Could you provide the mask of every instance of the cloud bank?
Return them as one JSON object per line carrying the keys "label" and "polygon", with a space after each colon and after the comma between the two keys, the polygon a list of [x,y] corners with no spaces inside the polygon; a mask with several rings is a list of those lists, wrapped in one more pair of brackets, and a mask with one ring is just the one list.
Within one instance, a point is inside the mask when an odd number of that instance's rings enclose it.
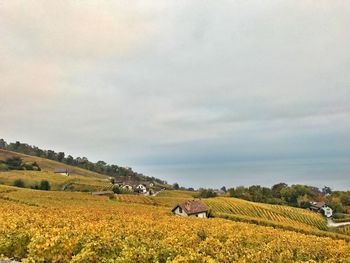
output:
{"label": "cloud bank", "polygon": [[[19,140],[77,155],[85,155],[94,160],[103,159],[111,162],[133,166],[166,179],[179,180],[184,184],[214,183],[218,174],[198,172],[207,166],[218,167],[230,164],[226,174],[235,174],[232,163],[317,158],[325,160],[350,157],[350,36],[347,31],[350,20],[350,4],[343,1],[222,1],[218,2],[202,1],[135,1],[131,2],[91,1],[12,1],[0,2],[0,108],[1,136],[8,140]],[[175,174],[163,167],[193,167],[182,169]],[[299,181],[308,181],[312,171],[303,175]],[[293,181],[293,172],[289,171],[285,181]],[[348,166],[341,174],[342,178],[350,173]],[[255,182],[256,175],[251,175],[251,183]],[[228,181],[236,181],[233,175]]]}

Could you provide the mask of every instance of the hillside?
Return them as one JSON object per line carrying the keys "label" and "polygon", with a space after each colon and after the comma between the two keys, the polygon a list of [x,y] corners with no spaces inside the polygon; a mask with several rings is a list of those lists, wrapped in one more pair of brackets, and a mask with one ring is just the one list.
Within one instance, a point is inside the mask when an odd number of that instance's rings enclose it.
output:
{"label": "hillside", "polygon": [[[218,197],[214,198],[200,199],[210,208],[210,212],[213,217],[227,219],[232,221],[243,222],[267,226],[304,233],[335,238],[340,238],[350,240],[350,238],[346,231],[336,231],[336,233],[328,230],[326,221],[324,217],[317,213],[312,212],[308,210],[286,206],[274,205],[252,202],[234,198],[224,197]],[[156,206],[161,206],[171,208],[179,203],[192,198],[197,192],[169,190],[161,192],[158,196],[152,197],[146,196],[124,195],[117,195],[117,200],[121,202],[134,203]]]}
{"label": "hillside", "polygon": [[[343,240],[308,235],[286,230],[239,222],[234,222],[218,218],[206,219],[173,216],[169,206],[153,206],[135,203],[117,202],[102,196],[97,197],[87,193],[43,191],[4,186],[0,186],[0,256],[30,262],[221,262],[348,262],[350,258],[350,244]],[[158,197],[153,200],[175,197]]]}
{"label": "hillside", "polygon": [[[26,162],[37,162],[41,169],[40,171],[13,170],[4,172],[0,172],[0,184],[13,185],[15,180],[20,179],[25,183],[26,187],[30,187],[36,185],[42,180],[47,180],[51,183],[52,190],[61,190],[84,191],[102,190],[106,188],[110,188],[111,186],[110,182],[107,176],[103,175],[80,168],[68,165],[58,162],[34,156],[27,155],[0,149],[0,160],[4,160],[7,158],[15,156],[22,158]],[[64,168],[69,170],[71,176],[66,176],[54,173],[54,168]]]}
{"label": "hillside", "polygon": [[[0,138],[0,149],[10,152],[15,153],[23,154],[27,156],[36,157],[42,158],[39,160],[47,160],[56,161],[56,166],[57,162],[61,164],[61,167],[70,166],[70,168],[74,167],[83,169],[83,172],[85,176],[85,171],[89,171],[95,173],[112,177],[121,177],[123,178],[128,177],[135,181],[144,182],[150,182],[155,183],[159,186],[164,187],[169,187],[166,181],[162,180],[158,178],[147,176],[139,172],[133,171],[131,167],[126,167],[114,164],[109,164],[101,160],[95,162],[91,161],[86,157],[74,157],[70,155],[63,152],[57,152],[53,150],[43,149],[36,146],[25,143],[19,141],[13,142],[7,142],[3,139]],[[47,164],[49,168],[52,163],[44,161],[46,166]],[[78,168],[75,172],[79,174]],[[3,154],[6,155],[7,153]],[[1,171],[1,164],[0,169]]]}

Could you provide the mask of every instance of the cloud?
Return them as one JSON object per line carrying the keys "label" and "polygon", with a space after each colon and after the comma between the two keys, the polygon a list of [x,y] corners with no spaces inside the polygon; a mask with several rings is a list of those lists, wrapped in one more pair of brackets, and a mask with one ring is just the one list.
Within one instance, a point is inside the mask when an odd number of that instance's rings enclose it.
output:
{"label": "cloud", "polygon": [[1,37],[0,56],[0,121],[7,124],[1,127],[1,132],[6,139],[25,141],[78,155],[141,167],[141,165],[184,164],[217,164],[237,160],[258,160],[320,156],[347,156],[349,152],[350,55],[348,49],[350,42],[347,26],[349,22],[349,4],[339,1],[268,2],[244,1],[205,2],[125,1],[114,2],[108,1],[14,1],[0,3],[0,33]]}

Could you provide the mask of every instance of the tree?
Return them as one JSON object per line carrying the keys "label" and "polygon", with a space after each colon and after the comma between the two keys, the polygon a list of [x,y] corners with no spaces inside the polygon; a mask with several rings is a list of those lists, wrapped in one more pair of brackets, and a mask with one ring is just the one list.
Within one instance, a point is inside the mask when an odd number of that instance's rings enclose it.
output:
{"label": "tree", "polygon": [[47,153],[47,158],[51,160],[56,160],[57,158],[56,157],[56,153],[54,151],[50,150],[48,150]]}
{"label": "tree", "polygon": [[283,189],[288,187],[289,186],[285,183],[279,183],[272,186],[272,193],[273,197],[277,198],[281,198],[282,197],[281,192]]}
{"label": "tree", "polygon": [[173,185],[173,189],[176,190],[178,190],[180,188],[178,183],[174,183]]}
{"label": "tree", "polygon": [[327,195],[332,194],[332,191],[330,187],[326,186],[325,185],[322,189],[322,193],[323,195]]}
{"label": "tree", "polygon": [[220,190],[225,191],[223,192],[227,192],[227,190],[225,186],[222,186]]}
{"label": "tree", "polygon": [[49,181],[45,180],[43,180],[40,182],[39,189],[42,190],[47,190],[47,191],[51,189],[51,187]]}
{"label": "tree", "polygon": [[0,149],[6,149],[7,144],[5,140],[4,139],[0,139]]}
{"label": "tree", "polygon": [[72,165],[74,161],[74,158],[70,155],[68,155],[66,159],[66,163],[69,165]]}
{"label": "tree", "polygon": [[64,160],[65,154],[64,152],[59,152],[57,155],[57,159],[60,163],[61,162]]}
{"label": "tree", "polygon": [[211,189],[204,189],[202,190],[201,190],[199,194],[195,197],[200,198],[206,198],[215,197],[218,195]]}
{"label": "tree", "polygon": [[14,186],[24,188],[25,186],[24,182],[22,182],[24,181],[20,179],[16,179],[14,182]]}

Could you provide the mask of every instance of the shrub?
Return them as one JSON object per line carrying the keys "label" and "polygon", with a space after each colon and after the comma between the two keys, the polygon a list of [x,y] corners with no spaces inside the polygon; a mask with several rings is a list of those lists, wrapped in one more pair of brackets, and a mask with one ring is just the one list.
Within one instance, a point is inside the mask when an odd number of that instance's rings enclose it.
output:
{"label": "shrub", "polygon": [[194,197],[198,198],[207,198],[216,197],[217,195],[213,190],[209,189],[204,189],[200,191],[199,194]]}
{"label": "shrub", "polygon": [[7,158],[5,161],[5,163],[8,167],[9,170],[23,170],[23,168],[22,159],[19,157],[14,156],[14,157]]}
{"label": "shrub", "polygon": [[135,194],[135,193],[127,189],[124,189],[116,185],[114,185],[112,189],[112,191],[116,194]]}
{"label": "shrub", "polygon": [[45,180],[43,180],[40,182],[39,189],[42,190],[50,190],[51,188],[49,181]]}
{"label": "shrub", "polygon": [[23,164],[23,168],[26,170],[30,170],[41,171],[41,169],[37,163],[35,162],[27,162]]}
{"label": "shrub", "polygon": [[8,166],[5,164],[0,162],[0,171],[7,171],[8,170]]}
{"label": "shrub", "polygon": [[20,179],[16,179],[14,182],[14,186],[24,188],[25,186],[24,182],[22,182],[24,181]]}

